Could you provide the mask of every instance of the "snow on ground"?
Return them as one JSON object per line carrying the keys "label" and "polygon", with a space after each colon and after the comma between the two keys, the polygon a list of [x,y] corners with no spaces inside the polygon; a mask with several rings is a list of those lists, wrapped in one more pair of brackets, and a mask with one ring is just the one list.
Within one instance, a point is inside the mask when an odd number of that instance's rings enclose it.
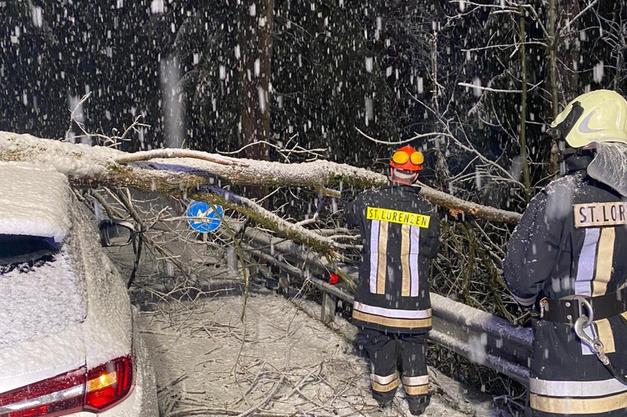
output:
{"label": "snow on ground", "polygon": [[[247,300],[245,322],[240,320],[244,299],[241,295],[242,280],[228,266],[228,252],[222,253],[218,247],[192,239],[175,239],[166,234],[160,238],[181,264],[189,268],[190,277],[183,277],[160,258],[146,251],[130,296],[143,308],[138,323],[151,355],[157,376],[162,417],[242,415],[247,416],[410,416],[400,388],[392,408],[382,413],[371,396],[367,361],[358,355],[351,340],[355,334],[355,327],[339,316],[328,328],[319,321],[320,305],[303,297],[289,300],[261,286],[253,286],[253,292]],[[456,417],[493,415],[488,403],[478,403],[465,387],[430,368],[431,388],[435,395],[424,416],[445,416]],[[110,248],[110,253],[125,275],[129,275],[132,255],[127,248]]]}
{"label": "snow on ground", "polygon": [[[190,303],[158,304],[158,311],[142,312],[139,323],[152,356],[157,374],[161,409],[164,416],[202,415],[207,416],[245,415],[266,416],[398,416],[409,415],[400,390],[391,410],[380,411],[370,394],[367,362],[356,354],[351,343],[316,320],[285,298],[272,294],[254,294],[247,300],[245,321],[240,321],[243,296],[219,296]],[[454,410],[449,404],[453,396],[435,395],[425,415],[458,417],[472,415],[487,415],[473,410],[468,404],[458,404]],[[461,391],[455,382],[448,381],[446,391]]]}

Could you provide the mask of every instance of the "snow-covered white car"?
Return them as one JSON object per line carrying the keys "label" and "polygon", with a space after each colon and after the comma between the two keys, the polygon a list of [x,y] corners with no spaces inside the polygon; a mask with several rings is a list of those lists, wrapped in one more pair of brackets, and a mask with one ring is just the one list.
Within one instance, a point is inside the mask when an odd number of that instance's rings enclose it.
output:
{"label": "snow-covered white car", "polygon": [[154,417],[158,415],[154,374],[148,360],[148,355],[134,322],[135,309],[131,305],[124,280],[99,244],[99,235],[90,212],[73,194],[65,176],[56,172],[12,163],[0,163],[0,417],[70,416],[91,417]]}

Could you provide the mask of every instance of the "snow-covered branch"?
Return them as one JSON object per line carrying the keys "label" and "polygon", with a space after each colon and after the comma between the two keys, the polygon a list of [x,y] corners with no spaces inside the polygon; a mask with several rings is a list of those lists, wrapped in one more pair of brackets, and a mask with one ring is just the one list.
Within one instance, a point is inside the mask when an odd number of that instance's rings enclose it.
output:
{"label": "snow-covered branch", "polygon": [[161,158],[161,159],[180,158],[193,158],[223,165],[235,165],[246,166],[246,164],[240,161],[231,158],[199,151],[183,149],[170,148],[166,149],[160,149],[138,152],[127,154],[115,159],[115,162],[119,164],[128,164],[133,162],[146,161]]}
{"label": "snow-covered branch", "polygon": [[[304,187],[319,190],[342,185],[351,185],[361,189],[386,184],[387,179],[384,175],[348,165],[321,160],[292,164],[226,157],[197,151],[171,149],[132,154],[104,147],[75,144],[9,132],[0,132],[0,160],[28,162],[50,166],[67,175],[76,183],[87,185],[103,185],[124,186],[138,189],[201,199],[227,207],[243,214],[283,236],[314,247],[320,252],[335,256],[337,247],[333,240],[284,219],[249,199],[235,195],[215,185],[219,179],[232,184],[273,186]],[[423,196],[438,206],[463,211],[484,219],[498,222],[515,223],[520,219],[520,214],[472,203],[420,184]]]}

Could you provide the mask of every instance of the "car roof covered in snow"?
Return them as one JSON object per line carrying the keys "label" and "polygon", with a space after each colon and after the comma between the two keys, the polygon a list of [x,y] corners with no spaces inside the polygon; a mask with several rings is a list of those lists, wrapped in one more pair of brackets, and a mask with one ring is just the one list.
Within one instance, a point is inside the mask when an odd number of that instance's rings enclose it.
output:
{"label": "car roof covered in snow", "polygon": [[26,235],[48,237],[52,238],[57,242],[62,242],[69,230],[70,226],[69,216],[70,192],[67,179],[64,175],[52,170],[38,168],[32,165],[13,163],[0,163],[0,234]]}

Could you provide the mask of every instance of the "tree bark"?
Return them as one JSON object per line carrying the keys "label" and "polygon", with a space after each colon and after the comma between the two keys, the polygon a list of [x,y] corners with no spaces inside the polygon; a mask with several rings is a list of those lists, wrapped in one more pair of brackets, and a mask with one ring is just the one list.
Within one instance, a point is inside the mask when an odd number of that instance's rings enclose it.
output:
{"label": "tree bark", "polygon": [[[547,8],[548,20],[547,25],[548,39],[546,40],[547,48],[549,88],[551,96],[551,120],[555,119],[559,112],[559,104],[557,78],[557,47],[558,43],[557,34],[557,0],[549,0]],[[549,174],[557,174],[559,171],[559,148],[555,141],[551,147],[550,156]]]}
{"label": "tree bark", "polygon": [[526,14],[524,7],[520,6],[519,28],[520,58],[521,82],[520,126],[519,138],[520,148],[520,156],[522,167],[524,190],[524,194],[527,201],[529,201],[531,194],[531,185],[528,158],[527,150],[526,133],[527,101],[527,79],[525,42],[526,42],[525,14]]}
{"label": "tree bark", "polygon": [[[244,159],[228,158],[229,165],[209,161],[210,157],[223,158],[219,155],[206,154],[205,159],[177,157],[177,150],[155,150],[153,154],[160,159],[146,161],[148,155],[144,152],[139,155],[138,162],[133,162],[132,154],[104,147],[95,147],[39,138],[29,135],[0,131],[0,160],[26,162],[49,167],[67,175],[74,181],[86,185],[108,184],[201,199],[224,205],[245,215],[284,236],[315,247],[323,253],[335,253],[334,242],[300,226],[290,223],[246,198],[234,196],[213,185],[217,179],[222,179],[232,184],[251,185],[301,186],[339,196],[327,187],[343,185],[363,188],[380,186],[387,183],[386,176],[361,168],[321,160],[304,163],[292,164]],[[486,220],[515,224],[519,221],[521,214],[469,202],[420,184],[422,196],[434,204],[447,208],[458,209]],[[189,151],[181,150],[183,156],[189,156]],[[163,159],[164,155],[175,159]]]}
{"label": "tree bark", "polygon": [[582,69],[578,66],[582,53],[581,43],[577,40],[582,30],[586,28],[582,25],[582,19],[578,19],[574,22],[568,23],[581,12],[581,6],[580,2],[576,2],[561,0],[555,0],[557,4],[556,6],[560,13],[556,17],[556,23],[557,43],[555,47],[556,51],[557,66],[558,104],[564,104],[582,93],[579,77],[579,72]]}
{"label": "tree bark", "polygon": [[[240,103],[241,107],[241,139],[240,146],[244,146],[261,141],[268,141],[271,135],[270,116],[270,91],[272,48],[273,11],[273,0],[249,0],[243,1],[240,7],[239,52]],[[245,156],[252,159],[268,159],[268,148],[265,144],[261,143],[247,148],[243,151]]]}

